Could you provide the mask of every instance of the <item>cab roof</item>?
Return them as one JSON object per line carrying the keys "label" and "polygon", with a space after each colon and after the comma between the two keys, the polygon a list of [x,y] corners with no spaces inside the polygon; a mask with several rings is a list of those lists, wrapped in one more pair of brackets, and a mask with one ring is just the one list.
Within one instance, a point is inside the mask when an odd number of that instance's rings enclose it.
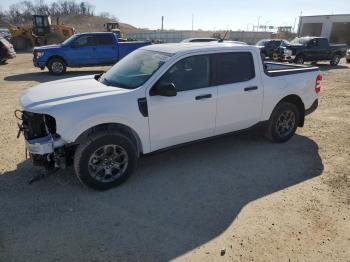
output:
{"label": "cab roof", "polygon": [[245,44],[232,43],[228,43],[222,42],[223,43],[213,42],[201,42],[195,43],[191,42],[193,43],[179,43],[161,44],[147,45],[149,46],[142,47],[142,49],[147,50],[160,52],[172,54],[185,53],[189,53],[208,50],[208,51],[213,50],[227,49],[228,50],[236,50],[234,49],[240,50],[244,49],[245,51],[248,47],[251,48],[257,48],[255,47],[249,46]]}

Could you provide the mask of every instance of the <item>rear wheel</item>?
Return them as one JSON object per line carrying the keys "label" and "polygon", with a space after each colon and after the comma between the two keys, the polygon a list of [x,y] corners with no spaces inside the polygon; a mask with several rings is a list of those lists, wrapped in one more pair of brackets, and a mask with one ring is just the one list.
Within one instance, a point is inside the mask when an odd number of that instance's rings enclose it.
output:
{"label": "rear wheel", "polygon": [[272,141],[280,143],[288,141],[294,134],[297,128],[299,122],[300,116],[298,109],[295,105],[288,102],[280,102],[273,111],[269,120],[265,135]]}
{"label": "rear wheel", "polygon": [[51,73],[55,75],[61,75],[66,72],[66,64],[62,59],[58,58],[53,58],[48,62],[47,66],[50,72]]}
{"label": "rear wheel", "polygon": [[346,62],[349,63],[350,63],[350,59],[346,59]]}
{"label": "rear wheel", "polygon": [[99,132],[92,136],[85,142],[78,146],[74,158],[74,166],[76,175],[82,183],[94,189],[101,190],[105,190],[119,185],[125,181],[133,172],[136,167],[137,161],[137,152],[136,147],[128,137],[118,133],[111,134],[106,132]]}
{"label": "rear wheel", "polygon": [[334,55],[331,60],[330,63],[330,65],[335,66],[339,64],[341,58],[340,55]]}

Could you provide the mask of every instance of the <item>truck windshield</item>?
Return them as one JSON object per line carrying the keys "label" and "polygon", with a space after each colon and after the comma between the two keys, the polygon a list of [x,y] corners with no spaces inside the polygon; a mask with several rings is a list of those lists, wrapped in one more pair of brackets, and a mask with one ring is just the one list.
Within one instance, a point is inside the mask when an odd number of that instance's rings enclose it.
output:
{"label": "truck windshield", "polygon": [[71,36],[64,41],[63,40],[62,45],[65,45],[69,43],[79,35],[77,34],[75,34]]}
{"label": "truck windshield", "polygon": [[291,41],[291,44],[296,44],[307,45],[307,43],[311,40],[308,38],[297,38],[299,37],[295,38]]}
{"label": "truck windshield", "polygon": [[115,64],[112,68],[102,75],[99,81],[104,84],[107,85],[129,89],[134,89],[144,84],[165,62],[170,58],[171,54],[146,50],[139,49],[134,51]]}

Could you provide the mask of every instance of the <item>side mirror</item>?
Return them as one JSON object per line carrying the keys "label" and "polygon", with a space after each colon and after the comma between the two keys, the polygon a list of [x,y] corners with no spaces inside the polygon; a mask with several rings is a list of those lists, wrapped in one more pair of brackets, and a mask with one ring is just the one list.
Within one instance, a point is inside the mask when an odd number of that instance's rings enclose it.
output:
{"label": "side mirror", "polygon": [[160,95],[158,96],[172,97],[177,95],[177,92],[174,84],[172,83],[159,83],[159,84],[155,86],[155,87],[151,89],[150,95],[153,96]]}
{"label": "side mirror", "polygon": [[76,42],[74,42],[71,44],[71,48],[78,48],[79,46],[80,45]]}

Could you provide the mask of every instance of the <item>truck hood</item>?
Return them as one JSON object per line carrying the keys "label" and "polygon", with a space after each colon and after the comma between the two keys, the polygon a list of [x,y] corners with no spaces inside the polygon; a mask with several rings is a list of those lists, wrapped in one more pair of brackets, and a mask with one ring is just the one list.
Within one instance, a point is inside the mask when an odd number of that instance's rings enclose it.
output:
{"label": "truck hood", "polygon": [[39,51],[53,49],[61,48],[62,45],[60,44],[56,44],[52,45],[49,45],[37,47],[33,47],[35,48],[32,50],[36,51]]}
{"label": "truck hood", "polygon": [[123,92],[127,92],[129,90],[115,87],[107,86],[95,80],[94,75],[87,76],[77,77],[44,83],[29,89],[21,96],[20,101],[23,110],[33,112],[41,112],[44,108],[48,108],[64,104],[87,99],[91,99],[102,96]]}

